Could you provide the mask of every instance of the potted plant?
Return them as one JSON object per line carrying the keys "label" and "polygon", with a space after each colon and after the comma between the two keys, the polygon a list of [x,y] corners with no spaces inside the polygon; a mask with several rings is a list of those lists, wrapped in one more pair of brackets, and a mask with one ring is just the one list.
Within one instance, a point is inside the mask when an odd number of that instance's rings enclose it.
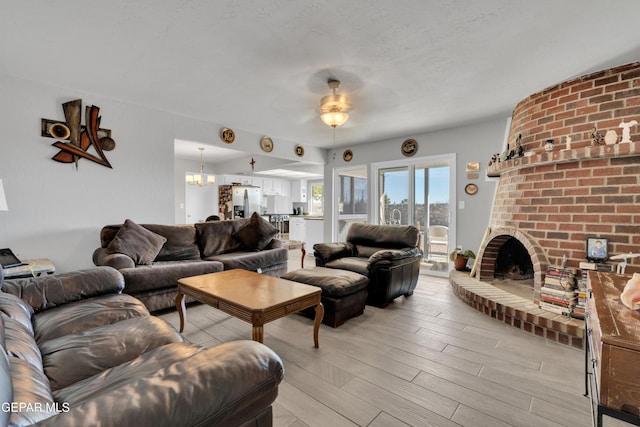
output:
{"label": "potted plant", "polygon": [[475,253],[471,250],[467,249],[465,250],[460,247],[458,247],[450,253],[450,260],[454,262],[454,268],[459,271],[465,271],[467,263],[469,258],[474,258],[476,257]]}

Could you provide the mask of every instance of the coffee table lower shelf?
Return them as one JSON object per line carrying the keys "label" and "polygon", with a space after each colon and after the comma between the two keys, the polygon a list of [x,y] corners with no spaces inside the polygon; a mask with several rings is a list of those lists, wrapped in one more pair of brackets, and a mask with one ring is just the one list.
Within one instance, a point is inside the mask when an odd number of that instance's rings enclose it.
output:
{"label": "coffee table lower shelf", "polygon": [[264,324],[288,315],[315,306],[315,314],[313,335],[315,348],[319,347],[318,331],[324,314],[324,308],[321,302],[321,292],[320,288],[244,270],[237,269],[185,278],[178,280],[178,291],[176,297],[176,307],[180,317],[180,332],[183,332],[186,319],[185,295],[218,309],[237,318],[252,324],[252,340],[263,343],[264,338]]}

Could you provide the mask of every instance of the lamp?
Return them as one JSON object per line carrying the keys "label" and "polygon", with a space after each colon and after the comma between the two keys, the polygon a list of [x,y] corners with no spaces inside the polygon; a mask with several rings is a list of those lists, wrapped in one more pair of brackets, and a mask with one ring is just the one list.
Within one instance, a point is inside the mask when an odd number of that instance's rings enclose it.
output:
{"label": "lamp", "polygon": [[8,206],[7,204],[4,190],[2,181],[0,178],[0,211],[8,211]]}
{"label": "lamp", "polygon": [[325,124],[334,128],[343,125],[348,120],[349,116],[345,111],[351,107],[346,95],[337,95],[337,90],[340,86],[340,81],[333,79],[328,79],[328,85],[332,92],[332,94],[326,96],[321,99],[321,109],[323,112],[320,117]]}
{"label": "lamp", "polygon": [[203,172],[203,151],[206,149],[203,147],[199,147],[200,153],[200,173],[192,175],[190,174],[185,177],[187,184],[196,185],[200,186],[211,185],[215,183],[215,175],[205,175]]}

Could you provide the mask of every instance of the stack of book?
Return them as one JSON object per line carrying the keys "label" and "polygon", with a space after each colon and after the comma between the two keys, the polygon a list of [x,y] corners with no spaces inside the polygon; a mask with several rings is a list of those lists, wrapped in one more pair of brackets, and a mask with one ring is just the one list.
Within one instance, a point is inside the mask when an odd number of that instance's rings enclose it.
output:
{"label": "stack of book", "polygon": [[580,319],[584,319],[587,299],[587,279],[588,271],[592,270],[595,271],[600,271],[611,272],[613,269],[611,264],[604,263],[582,262],[579,265],[581,274],[577,282],[577,301],[571,312],[571,316]]}
{"label": "stack of book", "polygon": [[553,267],[551,266],[547,268],[544,285],[541,288],[541,294],[539,308],[556,313],[569,316],[576,304],[578,298],[576,288],[576,269]]}

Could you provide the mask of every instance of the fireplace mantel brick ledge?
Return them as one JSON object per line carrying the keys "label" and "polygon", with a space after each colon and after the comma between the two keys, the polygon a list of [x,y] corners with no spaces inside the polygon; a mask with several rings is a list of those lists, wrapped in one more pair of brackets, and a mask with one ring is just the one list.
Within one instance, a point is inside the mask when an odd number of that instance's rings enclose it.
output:
{"label": "fireplace mantel brick ledge", "polygon": [[468,272],[459,272],[453,269],[448,276],[454,293],[458,298],[470,306],[487,315],[517,328],[546,339],[577,348],[583,349],[584,339],[584,321],[540,309],[532,300],[528,300],[497,288],[490,284],[478,280],[470,276]]}

